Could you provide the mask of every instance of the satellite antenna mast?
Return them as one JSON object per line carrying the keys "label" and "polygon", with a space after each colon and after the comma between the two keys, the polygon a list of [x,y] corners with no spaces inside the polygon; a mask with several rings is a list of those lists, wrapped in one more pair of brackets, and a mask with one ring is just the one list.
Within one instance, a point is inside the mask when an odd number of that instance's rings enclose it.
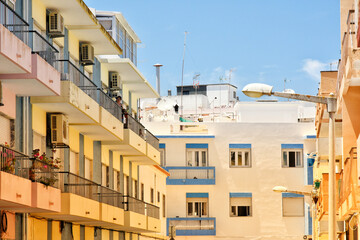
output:
{"label": "satellite antenna mast", "polygon": [[186,42],[186,37],[188,33],[189,32],[185,31],[184,44],[183,54],[182,65],[182,69],[181,86],[181,117],[183,117],[183,85],[184,69],[184,62],[185,58]]}

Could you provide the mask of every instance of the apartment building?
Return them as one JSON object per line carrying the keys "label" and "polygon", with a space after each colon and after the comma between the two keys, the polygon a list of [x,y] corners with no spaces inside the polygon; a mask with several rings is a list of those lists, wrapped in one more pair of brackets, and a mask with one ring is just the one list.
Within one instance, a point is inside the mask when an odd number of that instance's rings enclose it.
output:
{"label": "apartment building", "polygon": [[[338,239],[359,239],[359,233],[358,229],[360,205],[359,204],[360,197],[359,192],[359,173],[357,155],[357,150],[359,143],[359,123],[358,119],[359,113],[358,103],[360,94],[358,80],[358,63],[359,59],[358,54],[359,44],[359,2],[351,0],[344,0],[340,2],[340,34],[341,58],[339,62],[338,71],[334,72],[322,72],[321,85],[319,91],[319,95],[329,97],[330,93],[334,93],[337,99],[337,108],[335,124],[335,132],[336,142],[335,146],[336,164],[336,174],[337,184],[336,199],[337,219],[336,230]],[[319,199],[316,204],[316,230],[314,233],[314,239],[328,239],[327,233],[328,201],[328,149],[327,145],[328,137],[328,124],[329,118],[324,106],[318,105],[316,117],[317,143],[317,150],[319,153],[314,166],[314,175],[319,182]]]}
{"label": "apartment building", "polygon": [[[133,52],[128,56],[128,44],[122,45],[108,32],[94,13],[82,0],[53,1],[49,0],[0,0],[0,163],[0,181],[1,239],[95,239],[165,239],[166,178],[169,174],[159,166],[160,162],[159,140],[137,120],[137,105],[140,97],[158,97],[158,95],[136,67],[136,48],[137,38],[131,44]],[[132,36],[136,36],[124,18],[116,17],[112,21],[120,21],[120,25]],[[117,96],[122,96],[122,102],[114,102]]]}
{"label": "apartment building", "polygon": [[[177,239],[301,239],[305,236],[311,235],[312,229],[311,199],[300,195],[287,192],[278,193],[271,190],[276,186],[284,186],[293,191],[311,191],[313,182],[313,172],[309,157],[316,149],[316,139],[314,127],[315,105],[301,102],[237,102],[233,108],[223,108],[212,115],[212,111],[198,111],[195,118],[195,102],[190,106],[184,106],[188,111],[180,118],[180,112],[164,106],[176,104],[181,96],[167,96],[160,100],[150,99],[141,100],[142,112],[141,119],[146,125],[160,140],[161,164],[170,174],[166,181],[168,202],[167,209],[167,229],[171,226],[175,226]],[[183,96],[183,101],[187,103],[192,96]],[[208,101],[207,106],[212,105]]]}

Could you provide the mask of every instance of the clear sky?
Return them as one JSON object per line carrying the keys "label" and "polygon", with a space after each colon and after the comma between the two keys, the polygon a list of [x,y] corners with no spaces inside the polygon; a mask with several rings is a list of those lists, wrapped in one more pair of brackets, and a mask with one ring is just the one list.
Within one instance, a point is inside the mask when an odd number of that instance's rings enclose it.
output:
{"label": "clear sky", "polygon": [[[161,69],[161,95],[166,95],[169,88],[175,94],[176,85],[181,85],[181,75],[183,48],[185,31],[189,32],[186,43],[184,85],[192,84],[194,74],[200,73],[200,84],[213,83],[219,83],[221,77],[229,79],[229,69],[233,69],[230,82],[238,87],[238,94],[241,100],[251,100],[241,93],[242,87],[251,82],[260,82],[273,85],[275,90],[283,91],[285,78],[289,80],[286,84],[286,88],[290,88],[299,93],[316,94],[320,77],[320,70],[330,70],[330,63],[337,62],[340,57],[340,31],[339,0],[225,0],[220,1],[210,0],[114,0],[84,0],[88,5],[99,10],[118,11],[122,13],[142,41],[138,46],[138,67],[155,89],[156,76],[153,64],[160,63],[164,65]],[[337,65],[333,64],[331,69],[336,71]]]}

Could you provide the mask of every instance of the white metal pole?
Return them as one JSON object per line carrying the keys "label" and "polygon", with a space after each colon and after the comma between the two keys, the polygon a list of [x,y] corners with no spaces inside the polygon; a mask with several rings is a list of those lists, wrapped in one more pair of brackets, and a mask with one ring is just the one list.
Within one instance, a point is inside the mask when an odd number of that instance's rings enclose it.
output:
{"label": "white metal pole", "polygon": [[328,98],[327,101],[328,101],[327,106],[327,110],[329,114],[329,218],[328,222],[329,226],[329,240],[337,240],[336,231],[336,183],[335,160],[335,122],[336,102],[336,98]]}
{"label": "white metal pole", "polygon": [[182,67],[182,71],[181,86],[181,117],[183,117],[183,84],[184,68],[185,55],[186,45],[186,37],[188,33],[188,32],[185,31],[184,44],[183,54]]}

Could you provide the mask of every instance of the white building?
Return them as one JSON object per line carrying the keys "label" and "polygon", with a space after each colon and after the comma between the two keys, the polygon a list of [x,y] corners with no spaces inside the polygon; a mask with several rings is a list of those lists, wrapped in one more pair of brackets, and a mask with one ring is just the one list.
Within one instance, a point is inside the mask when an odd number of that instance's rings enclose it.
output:
{"label": "white building", "polygon": [[[170,106],[175,100],[165,96],[162,100],[141,100],[143,122],[160,140],[160,146],[162,153],[162,165],[171,173],[167,180],[167,226],[176,225],[177,240],[196,239],[302,239],[304,235],[311,234],[311,226],[310,201],[303,196],[287,193],[274,193],[271,188],[281,185],[293,190],[310,191],[312,183],[312,168],[308,166],[307,155],[315,151],[314,121],[315,108],[313,104],[298,102],[237,102],[234,108],[217,108],[217,118],[208,117],[208,113],[197,113],[196,118],[204,122],[178,122],[179,116],[172,108],[164,109],[164,98]],[[191,119],[191,106],[183,106],[188,110],[186,120]],[[208,108],[209,113],[215,109]]]}

